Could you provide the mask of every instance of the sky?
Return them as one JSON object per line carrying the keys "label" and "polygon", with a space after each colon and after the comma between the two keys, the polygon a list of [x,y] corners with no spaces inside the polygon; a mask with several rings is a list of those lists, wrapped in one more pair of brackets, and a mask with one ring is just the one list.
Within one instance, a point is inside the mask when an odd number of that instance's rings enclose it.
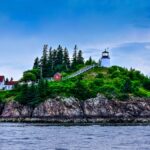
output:
{"label": "sky", "polygon": [[0,74],[10,78],[12,76],[16,80],[20,79],[24,71],[32,68],[35,57],[41,56],[43,45],[47,44],[55,49],[60,43],[63,47],[67,47],[71,55],[75,44],[77,44],[79,49],[83,49],[83,53],[86,60],[90,56],[97,61],[101,57],[101,53],[105,48],[109,48],[111,60],[111,65],[116,65],[129,68],[134,68],[149,76],[150,74],[150,31],[150,0],[75,0],[5,0],[0,0],[0,57]]}

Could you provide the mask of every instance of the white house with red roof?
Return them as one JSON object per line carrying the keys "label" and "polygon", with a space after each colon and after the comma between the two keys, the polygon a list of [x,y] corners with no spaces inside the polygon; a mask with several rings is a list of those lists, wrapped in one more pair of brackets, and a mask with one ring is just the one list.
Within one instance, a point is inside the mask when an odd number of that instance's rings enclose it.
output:
{"label": "white house with red roof", "polygon": [[4,76],[0,76],[0,90],[4,90],[5,88],[5,77]]}
{"label": "white house with red roof", "polygon": [[12,90],[17,82],[12,80],[11,80],[5,83],[5,90]]}
{"label": "white house with red roof", "polygon": [[5,76],[0,76],[0,90],[12,90],[14,87],[16,83],[17,85],[17,81],[13,81],[13,78],[11,78],[10,82],[7,78],[7,80],[5,80]]}

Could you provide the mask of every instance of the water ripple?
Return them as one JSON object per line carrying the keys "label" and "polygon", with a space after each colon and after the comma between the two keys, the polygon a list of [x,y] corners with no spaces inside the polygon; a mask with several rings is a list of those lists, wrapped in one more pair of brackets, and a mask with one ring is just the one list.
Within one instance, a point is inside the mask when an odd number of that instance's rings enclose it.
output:
{"label": "water ripple", "polygon": [[111,126],[100,126],[96,125],[92,126],[53,126],[46,124],[47,125],[41,124],[18,124],[4,123],[0,123],[0,150],[38,150],[132,150],[150,150],[150,143],[149,139],[150,135],[150,126],[119,126],[115,127]]}

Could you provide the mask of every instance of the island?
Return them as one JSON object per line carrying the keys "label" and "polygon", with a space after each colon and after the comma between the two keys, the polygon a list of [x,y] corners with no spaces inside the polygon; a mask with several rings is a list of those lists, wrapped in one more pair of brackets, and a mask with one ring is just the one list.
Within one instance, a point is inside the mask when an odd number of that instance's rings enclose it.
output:
{"label": "island", "polygon": [[35,122],[58,123],[110,123],[150,123],[150,78],[139,71],[132,68],[128,69],[118,66],[110,66],[110,55],[107,49],[103,51],[101,56],[98,62],[92,59],[92,57],[85,61],[81,50],[79,50],[75,44],[72,60],[69,56],[68,50],[59,45],[57,49],[53,49],[47,45],[44,45],[43,52],[41,58],[36,58],[33,65],[33,68],[24,72],[22,77],[19,81],[15,81],[6,79],[2,76],[0,77],[1,81],[0,102],[0,122]]}

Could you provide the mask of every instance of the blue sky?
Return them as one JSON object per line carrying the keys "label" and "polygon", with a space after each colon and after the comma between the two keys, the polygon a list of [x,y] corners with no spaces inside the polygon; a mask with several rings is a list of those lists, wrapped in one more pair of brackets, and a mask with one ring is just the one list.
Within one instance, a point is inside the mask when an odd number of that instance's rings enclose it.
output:
{"label": "blue sky", "polygon": [[80,49],[82,49],[86,58],[90,56],[97,60],[101,57],[101,53],[103,49],[109,47],[111,56],[111,64],[130,68],[131,67],[141,70],[144,74],[150,75],[150,68],[149,70],[150,62],[150,10],[150,0],[75,0],[11,0],[0,0],[0,50],[1,54],[0,65],[0,74],[3,74],[9,77],[13,76],[16,80],[21,77],[23,71],[31,68],[35,57],[41,55],[43,44],[48,44],[54,48],[55,48],[60,44],[67,47],[71,53],[76,43]]}

